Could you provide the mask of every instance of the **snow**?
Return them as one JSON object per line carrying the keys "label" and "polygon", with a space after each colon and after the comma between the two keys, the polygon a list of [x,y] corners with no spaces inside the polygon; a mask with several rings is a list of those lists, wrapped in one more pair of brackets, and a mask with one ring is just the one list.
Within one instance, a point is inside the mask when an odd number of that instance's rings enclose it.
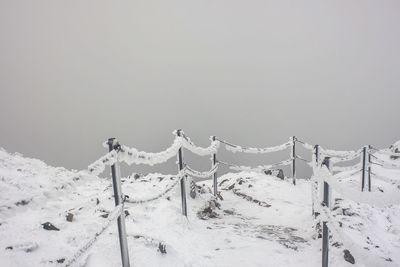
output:
{"label": "snow", "polygon": [[[251,171],[231,173],[218,177],[220,198],[216,203],[212,192],[212,180],[198,182],[196,199],[187,197],[188,217],[181,216],[179,179],[182,175],[149,174],[144,176],[132,175],[122,178],[122,190],[132,203],[125,203],[126,225],[131,266],[316,266],[321,266],[321,240],[315,227],[316,221],[312,215],[312,203],[319,203],[320,195],[311,187],[317,182],[327,181],[332,184],[332,204],[329,210],[319,208],[323,213],[320,218],[327,219],[331,232],[329,266],[400,266],[400,170],[372,164],[372,192],[360,192],[360,173],[353,174],[349,171],[343,171],[333,176],[326,169],[314,167],[315,175],[309,180],[297,180],[296,187],[289,180]],[[93,174],[48,166],[44,162],[0,150],[0,266],[64,266],[75,259],[70,266],[109,267],[121,265],[117,227],[114,219],[116,211],[114,205],[112,184],[108,174],[101,178]],[[145,161],[154,162],[169,156],[169,152],[162,154],[145,154]],[[346,262],[343,257],[343,249],[349,249],[356,261],[355,265]],[[390,160],[390,155],[377,155],[378,159],[397,166],[399,160]],[[48,221],[61,230],[57,231],[46,231],[41,225]],[[165,244],[167,253],[163,254],[157,249],[160,243]],[[79,256],[79,251],[95,238],[92,245]],[[74,214],[72,222],[65,220],[68,213]],[[103,158],[96,167],[104,168]],[[178,140],[171,151],[180,146]],[[121,161],[130,161],[121,157]],[[141,155],[138,150],[135,155]]]}

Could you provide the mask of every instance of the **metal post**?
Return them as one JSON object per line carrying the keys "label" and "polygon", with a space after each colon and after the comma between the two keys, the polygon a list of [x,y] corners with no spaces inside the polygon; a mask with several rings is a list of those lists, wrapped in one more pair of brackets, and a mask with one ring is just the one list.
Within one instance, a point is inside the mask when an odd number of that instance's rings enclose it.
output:
{"label": "metal post", "polygon": [[369,145],[368,148],[368,189],[370,193],[371,191],[371,145]]}
{"label": "metal post", "polygon": [[[329,243],[329,231],[326,220],[323,223],[322,244],[322,267],[328,267]],[[323,206],[325,206],[329,208],[330,204],[329,202],[330,196],[329,192],[330,192],[328,183],[324,181],[324,187],[323,194],[324,192],[323,199]],[[330,169],[330,158],[326,157],[325,160],[327,168]]]}
{"label": "metal post", "polygon": [[293,184],[296,185],[296,150],[295,152],[296,146],[296,139],[294,135],[292,138],[293,145],[292,146],[292,170],[293,180]]}
{"label": "metal post", "polygon": [[[129,256],[129,252],[128,248],[126,231],[125,220],[125,216],[122,210],[122,216],[121,213],[117,220],[118,229],[120,246],[121,253],[122,267],[130,267]],[[113,186],[115,205],[116,206],[123,204],[123,196],[121,188],[121,178],[120,169],[118,161],[111,166],[111,170]],[[108,139],[109,151],[116,150],[120,148],[118,141],[114,138]]]}
{"label": "metal post", "polygon": [[[316,162],[315,163],[318,169],[319,165],[319,146],[318,144],[314,146],[314,150]],[[318,183],[316,180],[312,186],[312,190],[314,190],[319,196]],[[316,218],[319,214],[320,213],[316,213],[314,208],[314,204],[315,205],[317,204],[313,202],[315,201],[313,199],[312,214]]]}
{"label": "metal post", "polygon": [[[217,173],[216,171],[213,175],[213,181],[214,195],[216,198],[218,191],[217,177]],[[212,167],[214,167],[216,165],[217,161],[216,152],[213,154],[212,161]],[[216,138],[214,135],[212,138],[212,141],[215,141],[216,139]]]}
{"label": "metal post", "polygon": [[365,146],[363,147],[362,164],[362,178],[361,191],[363,191],[365,186],[365,182],[366,166],[366,159],[367,147]]}
{"label": "metal post", "polygon": [[[181,194],[182,210],[182,214],[185,216],[187,216],[187,211],[186,194],[185,181],[185,177],[182,177],[180,182]],[[178,152],[178,163],[179,171],[181,171],[184,167],[183,160],[182,147],[181,147]],[[177,136],[181,136],[181,129],[180,129],[178,130],[177,131]]]}

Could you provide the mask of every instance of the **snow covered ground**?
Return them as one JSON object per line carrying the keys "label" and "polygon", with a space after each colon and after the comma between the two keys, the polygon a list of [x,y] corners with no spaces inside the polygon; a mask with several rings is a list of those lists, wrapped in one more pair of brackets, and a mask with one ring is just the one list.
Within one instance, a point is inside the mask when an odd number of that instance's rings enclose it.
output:
{"label": "snow covered ground", "polygon": [[[155,201],[139,204],[126,204],[125,210],[131,266],[321,266],[321,243],[312,213],[311,185],[309,180],[299,180],[295,187],[290,181],[254,172],[228,173],[219,178],[220,198],[216,202],[211,193],[211,181],[197,182],[197,195],[195,199],[188,198],[188,218],[182,217],[179,186],[173,175],[151,174],[144,176],[131,176],[123,178],[123,192],[132,201],[157,196],[167,188],[175,186],[170,192]],[[0,266],[67,266],[81,248],[109,223],[110,212],[115,208],[110,177],[102,178],[86,173],[51,167],[40,161],[0,150]],[[389,179],[372,179],[373,200],[378,197],[387,198],[388,191],[394,205],[380,205],[360,204],[345,198],[338,192],[333,191],[332,216],[334,218],[329,256],[330,266],[400,266],[400,169],[387,170],[374,165],[373,172]],[[110,225],[96,240],[91,247],[73,262],[70,266],[107,267],[121,265],[116,221],[111,221]],[[335,176],[340,184],[350,189],[360,191],[360,174],[348,175],[344,172]],[[354,265],[344,260],[344,252],[347,248],[356,261]],[[160,246],[165,245],[166,254],[160,251]]]}

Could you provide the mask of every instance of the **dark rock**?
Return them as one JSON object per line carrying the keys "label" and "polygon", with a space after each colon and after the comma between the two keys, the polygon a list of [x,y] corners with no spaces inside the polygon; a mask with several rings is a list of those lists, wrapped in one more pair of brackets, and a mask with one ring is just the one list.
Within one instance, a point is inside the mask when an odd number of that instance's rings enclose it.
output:
{"label": "dark rock", "polygon": [[43,229],[47,230],[51,230],[58,231],[61,230],[55,226],[51,223],[49,222],[44,223],[42,224],[43,228]]}
{"label": "dark rock", "polygon": [[6,250],[13,250],[13,247],[12,246],[8,246],[7,248],[6,246]]}
{"label": "dark rock", "polygon": [[96,204],[97,206],[100,202],[99,198],[96,198]]}
{"label": "dark rock", "polygon": [[106,214],[99,215],[104,218],[108,218],[109,214],[108,213],[104,213]]}
{"label": "dark rock", "polygon": [[31,201],[27,200],[20,200],[22,201],[18,201],[18,202],[14,204],[17,206],[22,206],[26,205]]}
{"label": "dark rock", "polygon": [[264,171],[265,174],[268,175],[272,175],[272,170],[268,170]]}
{"label": "dark rock", "polygon": [[166,254],[167,253],[166,249],[166,245],[162,242],[159,242],[158,249],[162,254]]}
{"label": "dark rock", "polygon": [[275,176],[283,180],[284,178],[284,173],[282,169],[277,169],[273,170],[267,170],[263,172],[267,175]]}
{"label": "dark rock", "polygon": [[[400,154],[399,155],[399,156],[391,155],[390,158],[394,160],[398,159],[399,158],[400,158]],[[400,148],[396,148],[392,151],[395,153],[400,153],[400,152],[399,149]]]}
{"label": "dark rock", "polygon": [[64,263],[65,259],[66,258],[60,258],[62,259],[58,259],[57,262],[58,263]]}
{"label": "dark rock", "polygon": [[235,187],[235,184],[233,184],[226,189],[231,190]]}
{"label": "dark rock", "polygon": [[136,180],[140,178],[140,176],[137,172],[134,176],[135,181]]}
{"label": "dark rock", "polygon": [[350,209],[347,208],[343,208],[342,210],[342,214],[346,216],[350,216],[359,215],[355,213],[348,210]]}
{"label": "dark rock", "polygon": [[220,186],[227,181],[229,180],[227,179],[225,179],[219,183],[219,187]]}
{"label": "dark rock", "polygon": [[248,185],[249,189],[250,188],[254,186],[251,184]]}
{"label": "dark rock", "polygon": [[352,255],[349,250],[345,249],[344,251],[343,249],[344,257],[345,261],[346,261],[352,264],[355,264],[355,260],[353,256]]}
{"label": "dark rock", "polygon": [[222,196],[221,192],[217,192],[217,196],[220,200],[224,200],[224,198]]}
{"label": "dark rock", "polygon": [[219,215],[214,211],[215,209],[220,207],[220,204],[215,200],[211,200],[209,201],[208,201],[206,206],[201,210],[197,212],[197,215],[200,219],[205,220],[209,219],[210,218],[217,218]]}
{"label": "dark rock", "polygon": [[124,213],[125,213],[125,217],[129,216],[130,214],[128,210],[125,210]]}
{"label": "dark rock", "polygon": [[66,216],[66,220],[69,222],[72,222],[73,220],[74,215],[72,213],[68,213]]}

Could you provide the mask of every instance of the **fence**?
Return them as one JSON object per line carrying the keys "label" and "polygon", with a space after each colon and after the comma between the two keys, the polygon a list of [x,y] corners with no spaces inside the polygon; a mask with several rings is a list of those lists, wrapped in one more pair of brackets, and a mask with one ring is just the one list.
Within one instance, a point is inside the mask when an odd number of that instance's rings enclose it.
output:
{"label": "fence", "polygon": [[[362,171],[362,180],[361,191],[364,191],[365,177],[368,176],[368,188],[371,192],[371,174],[380,179],[390,179],[376,175],[371,170],[371,165],[375,164],[383,167],[400,168],[400,166],[387,163],[370,152],[375,151],[376,154],[382,153],[392,156],[398,156],[399,154],[381,151],[371,146],[365,147],[357,151],[344,151],[326,150],[317,145],[313,146],[298,139],[294,136],[286,143],[274,147],[258,148],[244,147],[236,145],[214,136],[210,137],[211,145],[205,148],[196,146],[182,130],[177,130],[172,145],[163,151],[156,153],[149,153],[122,145],[115,139],[111,138],[103,144],[110,151],[88,167],[88,171],[93,174],[98,175],[105,170],[106,166],[111,166],[111,170],[114,194],[115,208],[106,225],[101,228],[92,239],[79,250],[65,266],[70,266],[79,257],[92,246],[95,241],[116,218],[117,220],[122,263],[123,267],[130,266],[123,209],[126,203],[134,204],[155,201],[171,191],[179,182],[180,186],[182,209],[182,214],[187,217],[187,208],[185,182],[187,176],[213,179],[213,193],[216,197],[218,193],[217,170],[222,165],[226,166],[235,171],[251,171],[264,172],[278,167],[291,165],[292,173],[292,182],[296,186],[296,160],[298,159],[310,164],[313,168],[314,172],[311,182],[312,186],[312,213],[319,218],[318,214],[325,215],[323,234],[323,266],[328,267],[328,226],[332,223],[326,219],[329,213],[325,207],[329,207],[329,192],[332,185],[339,190],[341,185],[335,182],[332,173],[321,175],[323,163],[334,172],[352,171],[352,175],[358,172]],[[146,199],[131,200],[126,198],[122,191],[121,184],[120,163],[154,165],[163,163],[176,156],[177,157],[178,169],[174,183],[160,194]],[[225,144],[227,150],[234,153],[238,152],[256,154],[264,154],[291,149],[289,159],[273,164],[254,167],[236,165],[220,160],[217,155],[221,143]],[[199,156],[211,155],[211,170],[201,172],[193,169],[185,163],[182,149],[186,149]],[[300,144],[312,153],[313,162],[309,162],[296,154],[296,143]],[[330,166],[331,164],[353,160],[361,156],[362,162],[351,167]],[[323,206],[318,205],[317,191],[322,181],[324,185],[324,195]],[[362,196],[358,199],[365,200]],[[325,162],[320,161],[323,157]]]}

